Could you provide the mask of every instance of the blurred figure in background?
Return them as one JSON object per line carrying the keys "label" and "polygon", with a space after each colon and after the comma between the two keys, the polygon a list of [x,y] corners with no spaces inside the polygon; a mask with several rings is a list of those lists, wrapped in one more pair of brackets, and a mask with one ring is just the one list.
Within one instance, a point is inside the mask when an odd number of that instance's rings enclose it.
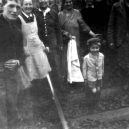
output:
{"label": "blurred figure in background", "polygon": [[[121,79],[123,83],[120,85],[124,86],[123,85],[127,88],[129,88],[129,53],[129,0],[121,0],[118,2],[114,3],[111,10],[110,17],[108,25],[108,28],[107,37],[109,45],[113,52],[113,55],[111,55],[111,59],[110,61],[112,62],[112,73],[115,75],[112,78],[114,79],[115,78],[117,83],[117,79],[119,78]],[[116,61],[115,59],[117,59],[117,63]],[[113,56],[114,54],[114,57],[112,57]]]}
{"label": "blurred figure in background", "polygon": [[94,0],[85,0],[86,6],[86,8],[94,8]]}

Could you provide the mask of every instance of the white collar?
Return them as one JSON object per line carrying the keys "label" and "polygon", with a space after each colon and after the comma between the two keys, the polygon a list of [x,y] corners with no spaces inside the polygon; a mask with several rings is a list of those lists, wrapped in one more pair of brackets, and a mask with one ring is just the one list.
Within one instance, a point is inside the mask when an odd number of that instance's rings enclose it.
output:
{"label": "white collar", "polygon": [[22,10],[23,15],[27,18],[29,18],[29,16],[32,17],[34,15],[32,14],[28,15],[24,12]]}
{"label": "white collar", "polygon": [[50,12],[50,8],[48,8],[44,11],[44,15],[45,17],[47,13]]}
{"label": "white collar", "polygon": [[[47,13],[50,12],[51,9],[50,8],[46,8],[44,12],[43,10],[43,15],[46,16]],[[39,7],[39,11],[42,11],[40,8]]]}

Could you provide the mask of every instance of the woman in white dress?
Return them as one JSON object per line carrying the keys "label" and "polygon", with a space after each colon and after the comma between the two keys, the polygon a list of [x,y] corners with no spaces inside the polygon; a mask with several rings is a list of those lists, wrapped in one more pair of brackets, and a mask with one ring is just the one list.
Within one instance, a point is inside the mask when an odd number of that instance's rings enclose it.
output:
{"label": "woman in white dress", "polygon": [[43,43],[40,39],[38,35],[38,30],[36,18],[34,14],[32,13],[33,3],[32,5],[32,0],[23,0],[22,3],[22,11],[20,16],[19,14],[19,18],[21,22],[22,28],[24,47],[24,51],[26,56],[25,63],[25,70],[31,81],[35,80],[36,79],[41,79],[45,78],[49,71],[50,73],[51,69],[51,68],[48,61],[47,56],[45,52],[46,49]]}

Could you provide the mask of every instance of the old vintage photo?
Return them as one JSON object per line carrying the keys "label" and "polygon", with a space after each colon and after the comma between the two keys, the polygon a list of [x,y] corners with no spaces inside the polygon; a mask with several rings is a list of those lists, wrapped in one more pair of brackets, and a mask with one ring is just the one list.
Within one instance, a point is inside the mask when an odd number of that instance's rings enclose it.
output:
{"label": "old vintage photo", "polygon": [[0,0],[0,129],[129,129],[129,0]]}

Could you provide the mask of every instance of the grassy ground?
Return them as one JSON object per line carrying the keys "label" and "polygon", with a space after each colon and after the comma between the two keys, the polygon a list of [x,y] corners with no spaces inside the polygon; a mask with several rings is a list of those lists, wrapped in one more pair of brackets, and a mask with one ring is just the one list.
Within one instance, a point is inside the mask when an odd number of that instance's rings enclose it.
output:
{"label": "grassy ground", "polygon": [[[75,123],[73,123],[68,119],[73,119],[88,115],[89,114],[103,112],[129,106],[129,96],[127,90],[126,92],[121,90],[116,94],[113,92],[111,96],[106,95],[106,93],[109,94],[113,91],[111,89],[109,92],[105,92],[105,96],[109,96],[107,97],[101,97],[101,100],[99,106],[93,110],[92,111],[88,109],[84,95],[84,86],[83,83],[79,83],[74,87],[68,88],[67,86],[65,93],[61,91],[57,91],[57,96],[58,96],[62,106],[66,120],[69,122],[70,129],[103,129],[127,129],[129,126],[129,121],[125,119],[121,120],[117,120],[101,122],[97,121],[87,120],[83,120],[77,121],[77,128]],[[24,91],[21,98],[22,102],[20,109],[21,113],[22,119],[19,120],[19,123],[16,129],[61,129],[62,127],[54,101],[48,85],[47,82],[42,82],[39,84]],[[117,88],[124,85],[124,83],[122,84],[122,79],[119,74],[119,69],[115,64],[115,60],[113,60],[113,56],[116,56],[112,53],[111,53],[104,48],[103,51],[105,55],[105,73],[103,85],[103,89],[115,87],[117,90]],[[6,129],[7,123],[6,124],[7,120],[5,113],[6,109],[5,102],[5,93],[3,83],[1,79],[0,81],[0,129]],[[59,89],[60,86],[57,79],[53,76],[52,78],[55,90]],[[44,86],[47,86],[47,90],[45,92],[44,90]],[[83,94],[83,95],[84,96],[79,98],[79,94]],[[112,64],[111,62],[110,58],[111,60],[112,58]],[[65,84],[64,87],[66,87]]]}

